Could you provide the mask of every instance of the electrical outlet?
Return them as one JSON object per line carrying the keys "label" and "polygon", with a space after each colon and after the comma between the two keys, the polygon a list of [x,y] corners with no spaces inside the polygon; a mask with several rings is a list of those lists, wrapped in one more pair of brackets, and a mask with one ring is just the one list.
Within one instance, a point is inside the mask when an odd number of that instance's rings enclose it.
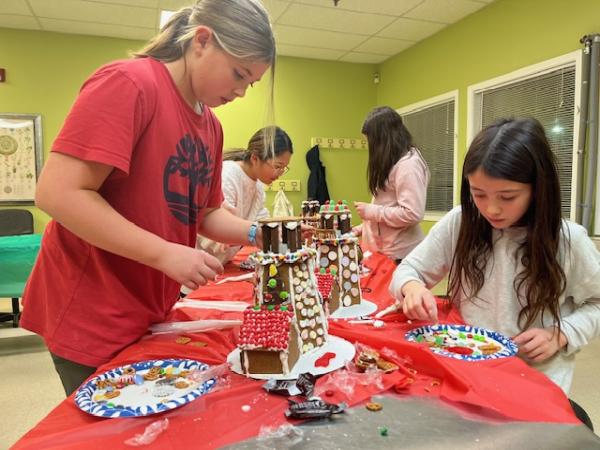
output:
{"label": "electrical outlet", "polygon": [[277,191],[282,190],[286,192],[290,192],[294,191],[299,192],[301,189],[301,184],[300,180],[288,180],[280,179],[271,184],[266,186],[266,191]]}

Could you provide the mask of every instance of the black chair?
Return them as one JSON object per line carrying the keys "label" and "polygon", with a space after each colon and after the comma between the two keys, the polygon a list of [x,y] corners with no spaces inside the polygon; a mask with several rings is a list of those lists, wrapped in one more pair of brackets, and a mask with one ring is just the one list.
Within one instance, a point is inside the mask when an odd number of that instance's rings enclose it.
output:
{"label": "black chair", "polygon": [[[0,209],[0,236],[6,236],[30,234],[34,233],[33,217],[30,211],[22,209]],[[12,297],[12,313],[0,313],[0,320],[1,322],[12,320],[14,328],[18,327],[20,311],[18,297]]]}
{"label": "black chair", "polygon": [[33,221],[33,217],[30,211],[21,209],[0,209],[0,236],[31,234],[34,232]]}

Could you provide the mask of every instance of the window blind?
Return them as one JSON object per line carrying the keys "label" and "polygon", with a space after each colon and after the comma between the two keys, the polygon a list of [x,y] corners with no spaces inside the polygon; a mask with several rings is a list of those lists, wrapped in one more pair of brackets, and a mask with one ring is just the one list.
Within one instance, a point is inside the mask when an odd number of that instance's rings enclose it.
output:
{"label": "window blind", "polygon": [[402,114],[403,121],[413,137],[415,144],[421,152],[428,165],[430,172],[430,181],[427,191],[426,209],[427,213],[444,213],[450,211],[453,206],[453,191],[454,175],[453,166],[455,146],[454,114],[455,106],[454,99],[412,112],[406,112]]}
{"label": "window blind", "polygon": [[571,190],[573,181],[573,154],[575,91],[575,65],[570,65],[544,74],[491,89],[483,90],[481,94],[481,129],[500,118],[530,116],[536,118],[544,127],[551,147],[557,159],[561,189],[562,213],[564,217],[569,217],[571,212]]}

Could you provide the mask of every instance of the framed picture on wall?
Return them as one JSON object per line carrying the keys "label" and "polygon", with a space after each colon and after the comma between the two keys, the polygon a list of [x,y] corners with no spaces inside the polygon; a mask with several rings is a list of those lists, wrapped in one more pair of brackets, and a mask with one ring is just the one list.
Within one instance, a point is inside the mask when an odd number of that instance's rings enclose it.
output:
{"label": "framed picture on wall", "polygon": [[43,161],[43,152],[41,118],[41,114],[22,114],[0,113],[0,204],[33,204],[37,180]]}

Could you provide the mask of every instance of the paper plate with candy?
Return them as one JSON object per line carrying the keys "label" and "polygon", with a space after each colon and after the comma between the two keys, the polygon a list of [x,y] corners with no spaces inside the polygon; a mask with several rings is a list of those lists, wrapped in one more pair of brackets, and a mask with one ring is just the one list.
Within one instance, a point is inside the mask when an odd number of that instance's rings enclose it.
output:
{"label": "paper plate with candy", "polygon": [[518,350],[516,344],[509,338],[500,333],[483,328],[467,325],[436,324],[417,328],[410,331],[405,336],[407,340],[428,345],[432,352],[444,356],[467,361],[476,361],[500,358],[515,355]]}
{"label": "paper plate with candy", "polygon": [[207,379],[200,374],[210,366],[198,361],[185,359],[166,359],[160,360],[142,361],[110,370],[89,380],[78,389],[75,396],[75,402],[79,408],[88,413],[96,416],[113,418],[145,416],[162,412],[179,407],[192,401],[209,391],[216,383],[215,378]]}

